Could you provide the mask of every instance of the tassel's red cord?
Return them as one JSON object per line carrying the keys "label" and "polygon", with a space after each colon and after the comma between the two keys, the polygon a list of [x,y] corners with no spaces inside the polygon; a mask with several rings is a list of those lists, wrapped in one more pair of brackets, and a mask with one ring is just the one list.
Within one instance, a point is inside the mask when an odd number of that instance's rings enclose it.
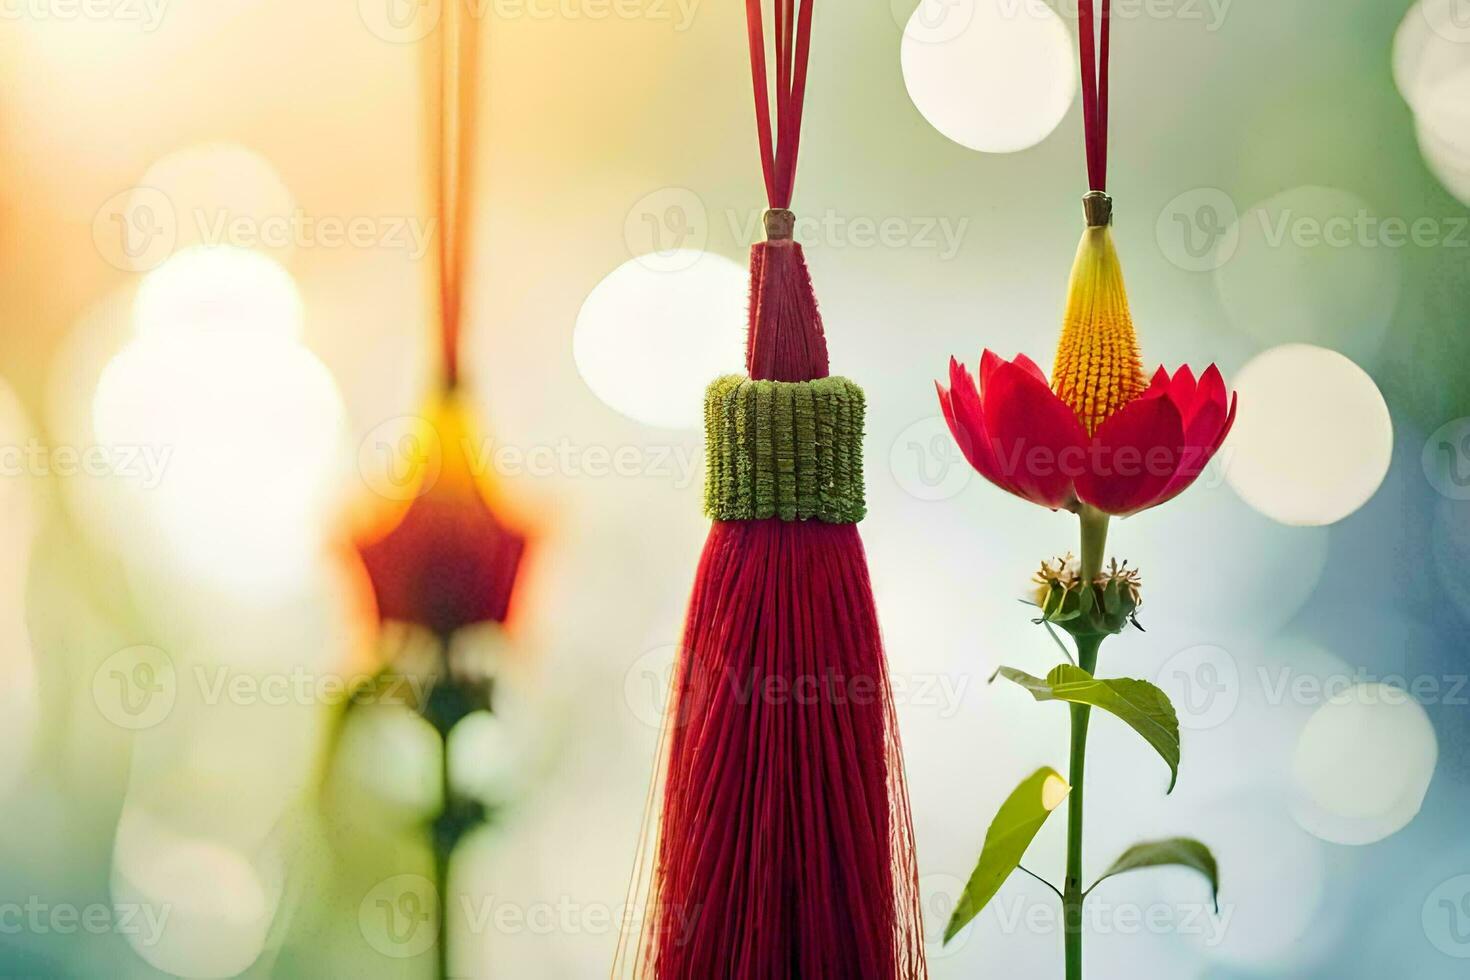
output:
{"label": "tassel's red cord", "polygon": [[1110,38],[1110,0],[1100,0],[1100,23],[1095,25],[1093,0],[1078,0],[1079,24],[1079,46],[1086,156],[1090,190],[1105,191],[1107,171]]}
{"label": "tassel's red cord", "polygon": [[[774,0],[774,32],[775,86],[771,92],[763,25],[762,0],[746,0],[747,23],[761,160],[769,206],[773,208],[789,208],[792,200],[809,60],[813,0]],[[775,110],[775,124],[772,123],[772,102]]]}

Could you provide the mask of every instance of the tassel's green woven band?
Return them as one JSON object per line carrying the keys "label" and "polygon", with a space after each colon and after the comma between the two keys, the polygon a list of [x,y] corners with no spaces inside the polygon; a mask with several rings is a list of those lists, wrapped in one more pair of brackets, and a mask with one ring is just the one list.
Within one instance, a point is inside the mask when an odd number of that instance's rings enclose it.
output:
{"label": "tassel's green woven band", "polygon": [[775,517],[788,521],[814,519],[833,524],[856,523],[866,514],[862,466],[862,443],[865,399],[861,388],[843,377],[829,377],[806,382],[753,381],[743,376],[725,376],[710,384],[706,397],[707,472],[704,509],[713,520],[749,520]]}

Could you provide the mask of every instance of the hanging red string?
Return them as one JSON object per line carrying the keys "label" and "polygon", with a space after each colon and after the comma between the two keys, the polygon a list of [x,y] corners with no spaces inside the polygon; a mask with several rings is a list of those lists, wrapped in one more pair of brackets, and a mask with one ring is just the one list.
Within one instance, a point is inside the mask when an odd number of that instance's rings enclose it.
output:
{"label": "hanging red string", "polygon": [[481,443],[477,424],[460,383],[459,345],[469,273],[480,31],[465,2],[445,3],[438,41],[425,41],[423,62],[427,125],[426,163],[435,216],[435,284],[440,352],[440,387],[421,411],[422,425],[412,433],[415,447],[426,455],[415,463],[417,484],[404,505],[384,509],[360,535],[359,550],[374,590],[380,618],[416,622],[445,637],[466,625],[507,621],[527,544],[525,534],[506,520],[491,477],[468,454]]}
{"label": "hanging red string", "polygon": [[[747,0],[746,9],[758,132],[764,177],[770,208],[789,209],[792,197],[805,93],[813,6],[810,0],[775,0],[775,50],[777,66],[775,92],[770,93],[762,19],[762,0]],[[776,108],[776,125],[773,132],[769,107],[773,100]]]}
{"label": "hanging red string", "polygon": [[1079,22],[1079,47],[1086,156],[1090,190],[1105,192],[1107,171],[1110,38],[1110,0],[1100,0],[1100,15],[1095,24],[1093,0],[1078,0]]}
{"label": "hanging red string", "polygon": [[435,202],[437,290],[441,326],[440,341],[441,368],[445,387],[454,388],[459,381],[459,345],[464,306],[464,283],[467,275],[477,124],[477,104],[480,32],[463,3],[446,3],[437,48],[431,44],[424,62],[430,114],[428,158]]}
{"label": "hanging red string", "polygon": [[[763,980],[801,977],[852,980],[912,980],[926,975],[913,834],[893,700],[865,554],[856,524],[844,519],[723,519],[716,515],[698,568],[677,663],[665,735],[666,777],[650,867],[646,922],[631,965],[620,956],[613,969],[656,980]],[[747,0],[747,20],[758,137],[767,196],[766,241],[752,245],[747,371],[751,379],[799,384],[829,375],[827,345],[802,247],[793,238],[792,199],[810,49],[813,0],[775,0],[770,73],[760,0]]]}

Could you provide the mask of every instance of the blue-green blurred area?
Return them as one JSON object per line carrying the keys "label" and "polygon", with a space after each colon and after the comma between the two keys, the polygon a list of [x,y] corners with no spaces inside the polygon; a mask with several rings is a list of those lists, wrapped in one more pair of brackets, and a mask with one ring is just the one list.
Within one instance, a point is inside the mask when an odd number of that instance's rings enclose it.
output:
{"label": "blue-green blurred area", "polygon": [[[446,741],[415,709],[411,680],[348,711],[345,697],[391,660],[419,664],[433,640],[397,623],[378,628],[349,541],[361,519],[404,504],[395,466],[431,375],[430,242],[418,59],[438,4],[27,0],[0,23],[0,977],[431,977],[437,909],[447,909],[452,976],[572,978],[605,975],[632,909],[627,901],[683,610],[701,544],[699,395],[709,377],[741,369],[745,254],[763,207],[740,5],[712,0],[479,4],[487,46],[465,372],[485,433],[479,474],[532,533],[512,630],[470,630],[455,654],[495,675],[494,709],[460,720],[447,742],[449,789],[491,813],[458,847],[441,902],[427,827],[444,800]],[[1168,505],[1113,524],[1110,550],[1143,569],[1144,627],[1104,646],[1102,671],[1153,680],[1175,700],[1184,736],[1179,788],[1124,725],[1094,724],[1086,864],[1096,874],[1136,840],[1190,834],[1210,844],[1222,865],[1219,915],[1196,877],[1167,870],[1112,879],[1091,898],[1087,975],[1094,980],[1462,978],[1470,961],[1470,660],[1470,207],[1470,1],[1114,0],[1110,186],[1132,307],[1147,365],[1217,362],[1242,399],[1237,432],[1196,487]],[[985,348],[1050,361],[1081,220],[1082,122],[1074,88],[1076,10],[1028,0],[849,0],[818,4],[796,207],[837,371],[868,390],[866,543],[895,683],[935,978],[1061,975],[1062,930],[1050,891],[1020,876],[947,948],[938,939],[1000,801],[1036,767],[1066,765],[1065,711],[984,682],[1001,663],[1044,674],[1058,653],[1018,602],[1038,561],[1075,548],[1075,520],[1007,497],[967,469],[940,419],[931,380]],[[1062,821],[1051,822],[1026,858],[1036,874],[1061,879]]]}

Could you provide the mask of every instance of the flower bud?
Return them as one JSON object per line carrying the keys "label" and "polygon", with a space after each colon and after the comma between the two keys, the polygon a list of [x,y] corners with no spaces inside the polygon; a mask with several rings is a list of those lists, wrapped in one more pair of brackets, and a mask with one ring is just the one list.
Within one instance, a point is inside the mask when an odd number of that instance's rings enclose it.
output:
{"label": "flower bud", "polygon": [[1044,563],[1033,577],[1033,602],[1043,613],[1035,622],[1056,624],[1075,636],[1119,633],[1130,623],[1142,631],[1135,612],[1141,604],[1141,583],[1138,571],[1114,560],[1090,582],[1083,582],[1078,561],[1070,554]]}

